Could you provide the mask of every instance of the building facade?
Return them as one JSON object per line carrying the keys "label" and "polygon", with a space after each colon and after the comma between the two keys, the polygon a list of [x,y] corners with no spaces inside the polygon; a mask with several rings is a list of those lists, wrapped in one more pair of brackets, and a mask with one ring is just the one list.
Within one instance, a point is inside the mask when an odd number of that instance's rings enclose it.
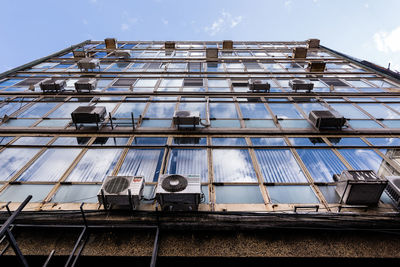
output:
{"label": "building facade", "polygon": [[[396,233],[399,223],[397,202],[385,191],[378,196],[379,201],[372,205],[346,203],[344,196],[337,193],[335,176],[347,170],[371,170],[382,178],[400,174],[400,78],[399,74],[372,64],[342,54],[319,44],[319,40],[292,42],[202,42],[118,41],[108,39],[104,41],[86,41],[0,75],[0,200],[3,222],[31,194],[31,199],[13,223],[17,244],[28,263],[48,262],[56,266],[63,262],[84,266],[89,262],[134,262],[145,265],[158,259],[160,266],[171,264],[258,263],[293,261],[351,261],[357,258],[367,261],[397,261],[400,257],[399,237]],[[162,211],[155,197],[158,180],[164,174],[197,175],[201,180],[202,199],[197,211]],[[99,191],[106,176],[141,176],[145,182],[143,198],[134,210],[106,208],[99,203]],[[70,115],[80,106],[105,108],[105,114],[97,121],[73,122]],[[309,115],[314,111],[329,111],[344,120],[337,128],[321,129]],[[199,120],[181,125],[174,120],[177,111],[199,112]],[[5,242],[0,261],[10,262],[17,261],[12,242]]]}

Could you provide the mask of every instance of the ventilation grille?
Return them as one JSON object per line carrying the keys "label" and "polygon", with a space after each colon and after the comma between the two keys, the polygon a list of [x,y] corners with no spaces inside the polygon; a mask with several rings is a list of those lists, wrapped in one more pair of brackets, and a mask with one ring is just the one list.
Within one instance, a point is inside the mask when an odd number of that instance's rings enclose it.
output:
{"label": "ventilation grille", "polygon": [[389,196],[396,204],[397,208],[400,208],[400,177],[398,176],[387,176],[386,178],[388,181],[388,185],[386,188],[386,192]]}
{"label": "ventilation grille", "polygon": [[193,78],[194,79],[186,78],[184,80],[184,86],[203,86],[203,79],[199,79]]}
{"label": "ventilation grille", "polygon": [[188,184],[187,178],[184,177],[180,175],[170,175],[166,177],[163,180],[161,185],[164,190],[170,192],[179,192],[185,190]]}
{"label": "ventilation grille", "polygon": [[105,192],[109,193],[110,194],[117,194],[125,190],[129,187],[130,183],[127,178],[123,177],[116,177],[107,181],[104,187]]}
{"label": "ventilation grille", "polygon": [[137,79],[118,79],[117,81],[113,83],[113,86],[130,86],[134,84]]}
{"label": "ventilation grille", "polygon": [[349,86],[340,80],[335,78],[334,78],[330,79],[323,79],[322,81],[328,85],[329,86],[347,86],[345,87]]}

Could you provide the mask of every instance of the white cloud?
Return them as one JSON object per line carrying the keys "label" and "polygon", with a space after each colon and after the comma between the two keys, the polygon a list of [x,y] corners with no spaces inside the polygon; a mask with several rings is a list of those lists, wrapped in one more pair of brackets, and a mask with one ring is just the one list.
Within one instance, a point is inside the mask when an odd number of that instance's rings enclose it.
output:
{"label": "white cloud", "polygon": [[121,29],[122,31],[126,31],[130,29],[130,25],[126,23],[122,23],[121,25]]}
{"label": "white cloud", "polygon": [[83,19],[82,22],[85,26],[86,25],[88,24],[88,21],[85,19]]}
{"label": "white cloud", "polygon": [[206,32],[211,36],[213,36],[230,28],[234,28],[242,22],[243,18],[243,16],[233,16],[228,12],[222,10],[220,17],[215,21],[211,24],[213,25],[204,28],[205,32]]}
{"label": "white cloud", "polygon": [[367,3],[365,3],[364,6],[365,8],[369,8],[369,4]]}
{"label": "white cloud", "polygon": [[291,1],[293,0],[288,0],[284,2],[285,7],[290,8],[291,8],[293,2]]}
{"label": "white cloud", "polygon": [[373,37],[376,46],[379,51],[387,53],[390,52],[396,52],[400,51],[400,26],[390,32],[382,31],[375,33]]}
{"label": "white cloud", "polygon": [[138,22],[140,20],[136,17],[132,17],[129,13],[130,12],[124,11],[121,16],[122,17],[121,30],[124,31],[130,30],[133,25],[134,24]]}
{"label": "white cloud", "polygon": [[162,19],[162,23],[165,25],[166,25],[170,22],[168,20],[164,19]]}

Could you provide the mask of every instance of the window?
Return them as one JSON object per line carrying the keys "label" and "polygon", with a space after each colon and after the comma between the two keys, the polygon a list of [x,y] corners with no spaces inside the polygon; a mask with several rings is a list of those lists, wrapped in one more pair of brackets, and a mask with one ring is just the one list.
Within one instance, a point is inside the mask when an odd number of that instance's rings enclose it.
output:
{"label": "window", "polygon": [[308,182],[303,172],[297,163],[294,157],[289,149],[256,149],[255,152],[265,181],[269,183],[277,183],[300,182]]}
{"label": "window", "polygon": [[248,150],[242,149],[213,149],[212,154],[213,159],[214,177],[214,182],[257,182],[256,176]]}
{"label": "window", "polygon": [[203,183],[208,181],[208,174],[207,153],[206,149],[172,149],[170,152],[169,162],[168,166],[167,173],[172,174],[181,174],[185,175],[189,174],[200,175]]}

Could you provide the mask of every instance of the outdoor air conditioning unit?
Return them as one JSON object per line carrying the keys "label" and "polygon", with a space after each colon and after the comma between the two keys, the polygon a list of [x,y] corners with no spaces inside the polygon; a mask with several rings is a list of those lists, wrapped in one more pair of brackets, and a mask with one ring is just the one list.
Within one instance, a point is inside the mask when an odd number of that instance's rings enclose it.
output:
{"label": "outdoor air conditioning unit", "polygon": [[247,79],[242,79],[234,80],[236,79],[231,79],[232,86],[235,87],[248,87],[249,85],[249,80]]}
{"label": "outdoor air conditioning unit", "polygon": [[98,199],[99,203],[105,206],[111,205],[126,206],[132,206],[132,208],[136,208],[140,205],[140,201],[143,195],[144,185],[144,178],[141,176],[107,176],[103,183],[101,188],[98,193]]}
{"label": "outdoor air conditioning unit", "polygon": [[261,80],[254,80],[249,84],[249,88],[251,92],[269,92],[270,90],[270,84]]}
{"label": "outdoor air conditioning unit", "polygon": [[84,49],[80,48],[81,49],[77,49],[73,51],[73,54],[74,58],[85,58],[86,56],[86,51]]}
{"label": "outdoor air conditioning unit", "polygon": [[171,41],[166,41],[164,47],[166,50],[174,50],[175,48],[175,42]]}
{"label": "outdoor air conditioning unit", "polygon": [[206,48],[206,60],[209,61],[217,61],[218,59],[218,48]]}
{"label": "outdoor air conditioning unit", "polygon": [[345,125],[346,121],[346,119],[338,113],[334,111],[326,110],[314,110],[309,113],[309,118],[310,120],[316,128],[320,130],[323,129],[340,129]]}
{"label": "outdoor air conditioning unit", "polygon": [[111,54],[114,56],[118,58],[122,58],[126,59],[131,57],[131,54],[129,50],[116,50]]}
{"label": "outdoor air conditioning unit", "polygon": [[395,203],[397,208],[400,209],[400,176],[387,176],[385,177],[388,181],[388,184],[386,188],[386,192]]}
{"label": "outdoor air conditioning unit", "polygon": [[231,40],[224,40],[223,43],[223,50],[233,50],[233,41]]}
{"label": "outdoor air conditioning unit", "polygon": [[185,175],[185,176],[177,174],[165,174],[160,177],[158,183],[156,191],[156,198],[163,210],[176,211],[193,211],[197,210],[202,198],[201,185],[201,179],[199,175]]}
{"label": "outdoor air conditioning unit", "polygon": [[75,81],[75,88],[77,92],[87,91],[90,92],[90,91],[95,89],[97,85],[97,80],[95,79],[85,78],[81,78],[83,79],[79,79],[76,83]]}
{"label": "outdoor air conditioning unit", "polygon": [[292,89],[293,90],[297,92],[297,90],[305,90],[309,92],[312,90],[313,90],[314,84],[307,80],[294,79],[289,81],[289,85]]}
{"label": "outdoor air conditioning unit", "polygon": [[310,72],[324,72],[325,70],[326,63],[324,62],[309,62],[307,69]]}
{"label": "outdoor air conditioning unit", "polygon": [[106,38],[104,42],[105,42],[106,49],[109,50],[113,50],[117,49],[117,40],[114,38]]}
{"label": "outdoor air conditioning unit", "polygon": [[43,92],[49,92],[51,93],[56,92],[56,93],[64,91],[64,87],[66,86],[66,81],[64,80],[59,80],[47,79],[40,83],[40,87]]}
{"label": "outdoor air conditioning unit", "polygon": [[307,48],[303,47],[295,47],[293,50],[292,58],[297,59],[305,59],[307,56]]}
{"label": "outdoor air conditioning unit", "polygon": [[320,44],[320,40],[318,39],[309,39],[308,38],[307,43],[308,48],[319,48]]}
{"label": "outdoor air conditioning unit", "polygon": [[106,108],[103,106],[80,106],[74,110],[71,114],[72,119],[73,123],[77,124],[78,123],[96,123],[101,122],[105,120],[106,112]]}
{"label": "outdoor air conditioning unit", "polygon": [[341,174],[337,183],[336,187],[336,191],[341,200],[341,202],[346,204],[353,205],[376,205],[379,201],[382,194],[388,183],[388,181],[377,176],[374,171],[370,170],[344,170]]}
{"label": "outdoor air conditioning unit", "polygon": [[92,69],[92,70],[96,68],[100,67],[100,63],[99,59],[95,58],[84,58],[80,60],[79,60],[77,64],[80,70],[83,70],[81,69],[88,71],[86,70]]}
{"label": "outdoor air conditioning unit", "polygon": [[183,125],[193,125],[193,126],[201,124],[200,123],[200,112],[198,111],[190,111],[180,110],[174,112],[173,119],[174,124],[178,126]]}

